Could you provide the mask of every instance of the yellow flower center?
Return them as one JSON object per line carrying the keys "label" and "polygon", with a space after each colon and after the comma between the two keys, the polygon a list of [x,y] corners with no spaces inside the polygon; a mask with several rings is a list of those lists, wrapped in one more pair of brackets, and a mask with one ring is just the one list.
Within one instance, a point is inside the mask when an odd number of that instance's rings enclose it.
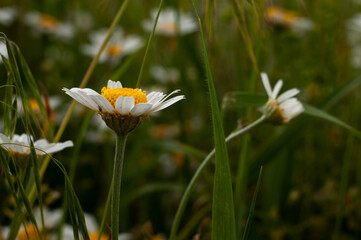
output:
{"label": "yellow flower center", "polygon": [[[95,233],[90,233],[89,235],[89,239],[92,240],[97,240],[99,236],[99,233],[97,232]],[[108,240],[109,238],[109,236],[105,234],[101,234],[100,240]]]}
{"label": "yellow flower center", "polygon": [[128,97],[133,97],[136,105],[140,103],[147,103],[146,91],[140,91],[137,87],[136,89],[128,88],[117,88],[103,87],[101,91],[101,95],[107,99],[112,105],[114,108],[115,106],[116,100],[117,100],[119,96]]}
{"label": "yellow flower center", "polygon": [[160,25],[159,24],[159,29],[161,30],[169,33],[173,33],[177,32],[178,28],[177,23],[173,21],[168,21],[170,22],[165,22]]}
{"label": "yellow flower center", "polygon": [[121,44],[117,43],[118,44],[112,44],[107,47],[106,51],[111,57],[112,55],[112,57],[121,55],[123,52],[123,46]]}
{"label": "yellow flower center", "polygon": [[[40,238],[36,229],[34,225],[32,224],[28,224],[24,227],[26,228],[20,232],[17,239],[20,240],[40,240]],[[46,234],[42,233],[41,232],[43,240],[48,240],[49,238]]]}
{"label": "yellow flower center", "polygon": [[39,25],[45,29],[50,30],[54,30],[57,26],[59,23],[59,21],[55,18],[49,15],[45,14],[41,14],[39,20]]}
{"label": "yellow flower center", "polygon": [[294,22],[298,17],[299,16],[295,13],[291,11],[285,10],[281,8],[273,6],[268,8],[266,13],[267,17],[271,20],[276,20],[283,21],[283,24],[288,25],[286,26],[293,24]]}

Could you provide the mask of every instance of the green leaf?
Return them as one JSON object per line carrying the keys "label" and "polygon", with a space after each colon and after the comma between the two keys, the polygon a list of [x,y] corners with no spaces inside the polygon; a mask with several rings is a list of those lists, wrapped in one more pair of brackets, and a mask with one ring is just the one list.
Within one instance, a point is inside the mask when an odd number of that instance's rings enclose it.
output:
{"label": "green leaf", "polygon": [[323,119],[340,126],[346,129],[351,133],[361,139],[361,132],[353,127],[344,122],[337,118],[320,109],[317,108],[306,104],[303,104],[303,105],[305,109],[304,113],[311,116],[316,117]]}
{"label": "green leaf", "polygon": [[202,42],[204,58],[206,68],[208,88],[209,89],[213,126],[214,138],[216,151],[215,158],[215,171],[213,195],[212,218],[212,239],[215,240],[236,240],[235,220],[233,200],[232,183],[229,165],[228,155],[219,108],[217,98],[207,51],[203,29],[198,10],[195,0],[192,0],[193,5],[198,19]]}

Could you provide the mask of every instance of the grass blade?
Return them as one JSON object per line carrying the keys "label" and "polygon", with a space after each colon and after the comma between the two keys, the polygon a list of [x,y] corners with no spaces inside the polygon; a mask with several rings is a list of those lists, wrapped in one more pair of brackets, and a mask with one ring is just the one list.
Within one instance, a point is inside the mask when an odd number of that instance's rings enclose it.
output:
{"label": "grass blade", "polygon": [[245,229],[243,235],[242,240],[244,240],[248,239],[249,232],[250,230],[253,217],[254,210],[257,198],[258,192],[259,192],[259,188],[262,176],[263,168],[263,166],[261,166],[259,173],[259,174],[255,191],[252,201],[249,213],[247,220]]}
{"label": "grass blade", "polygon": [[214,139],[216,152],[215,157],[215,171],[213,195],[212,218],[212,240],[218,240],[225,239],[236,240],[235,221],[233,199],[232,184],[227,149],[223,129],[219,107],[217,100],[216,93],[208,57],[204,34],[203,29],[198,10],[195,0],[192,0],[193,5],[198,19],[202,42],[204,58],[206,68],[208,88],[209,90],[213,124]]}

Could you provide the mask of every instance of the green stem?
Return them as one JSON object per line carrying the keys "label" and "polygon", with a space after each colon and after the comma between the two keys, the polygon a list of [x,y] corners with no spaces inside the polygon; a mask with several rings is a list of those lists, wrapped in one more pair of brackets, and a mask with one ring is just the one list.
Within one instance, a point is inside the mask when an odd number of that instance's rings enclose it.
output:
{"label": "green stem", "polygon": [[[186,189],[184,193],[179,206],[177,210],[176,214],[171,231],[170,238],[170,240],[174,240],[179,226],[180,221],[191,192],[193,189],[195,184],[198,180],[205,167],[210,161],[215,154],[215,149],[213,149],[206,157],[196,171]],[[228,142],[237,137],[247,132],[264,121],[266,118],[263,114],[261,117],[249,125],[235,132],[228,135],[225,141]]]}
{"label": "green stem", "polygon": [[111,209],[111,239],[114,240],[118,240],[119,226],[119,213],[121,181],[123,164],[125,147],[126,143],[127,135],[118,135],[116,141],[116,148],[114,160],[113,178],[112,182],[113,182],[112,190]]}
{"label": "green stem", "polygon": [[140,83],[143,73],[145,62],[145,61],[147,57],[150,45],[153,38],[154,34],[157,24],[161,10],[164,0],[161,0],[158,11],[156,17],[154,25],[150,36],[148,40],[146,49],[145,54],[143,58],[143,59],[140,71],[136,85],[136,88],[139,88]]}

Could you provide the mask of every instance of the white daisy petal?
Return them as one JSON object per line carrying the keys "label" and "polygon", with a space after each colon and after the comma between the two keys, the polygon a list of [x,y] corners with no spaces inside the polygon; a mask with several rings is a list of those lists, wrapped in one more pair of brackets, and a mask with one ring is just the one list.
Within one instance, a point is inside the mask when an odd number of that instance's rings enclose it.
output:
{"label": "white daisy petal", "polygon": [[179,96],[177,96],[164,102],[160,103],[157,107],[153,108],[152,107],[152,112],[156,112],[166,108],[175,103],[183,99],[185,99],[185,96],[183,95]]}
{"label": "white daisy petal", "polygon": [[81,104],[89,108],[94,110],[98,110],[98,106],[92,101],[90,101],[88,97],[84,96],[86,94],[81,94],[80,92],[73,88],[69,90],[70,89],[64,88],[63,89],[67,95],[68,95],[74,99]]}
{"label": "white daisy petal", "polygon": [[130,113],[131,115],[136,116],[140,116],[140,115],[149,113],[151,108],[152,108],[152,104],[146,103],[140,103],[133,107],[133,108]]}
{"label": "white daisy petal", "polygon": [[127,97],[119,96],[115,104],[115,108],[117,112],[124,115],[129,113],[134,106],[135,102],[133,97]]}
{"label": "white daisy petal", "polygon": [[272,94],[272,98],[275,99],[276,99],[278,94],[282,87],[283,83],[282,79],[281,81],[280,79],[276,84],[274,88],[273,89]]}
{"label": "white daisy petal", "polygon": [[122,84],[118,81],[117,82],[110,80],[108,80],[108,85],[106,85],[112,89],[117,88],[122,88]]}
{"label": "white daisy petal", "polygon": [[272,97],[272,91],[269,80],[267,74],[262,72],[261,74],[261,78],[265,89],[269,97]]}
{"label": "white daisy petal", "polygon": [[278,102],[280,103],[298,94],[299,92],[299,90],[295,88],[293,89],[291,89],[281,94],[277,99]]}
{"label": "white daisy petal", "polygon": [[99,106],[98,111],[105,111],[110,113],[114,112],[114,108],[106,98],[101,95],[97,94],[98,95],[87,95]]}

